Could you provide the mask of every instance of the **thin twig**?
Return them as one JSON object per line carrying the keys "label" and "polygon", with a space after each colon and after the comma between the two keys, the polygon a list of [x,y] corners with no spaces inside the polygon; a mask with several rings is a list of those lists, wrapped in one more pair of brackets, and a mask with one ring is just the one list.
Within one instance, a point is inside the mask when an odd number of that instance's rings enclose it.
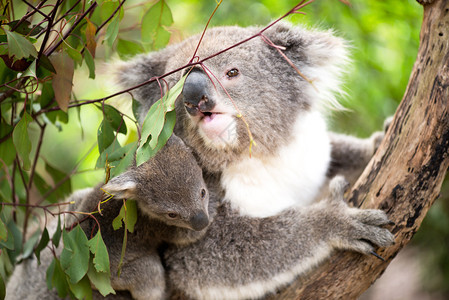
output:
{"label": "thin twig", "polygon": [[[11,27],[11,31],[15,31],[27,18],[36,13],[36,11],[40,11],[39,12],[41,11],[39,10],[45,2],[49,1],[47,0],[43,0],[43,1],[39,3],[37,7],[30,5],[34,10],[34,11],[29,12],[18,21],[12,29]],[[44,16],[47,18],[48,20],[48,16]]]}
{"label": "thin twig", "polygon": [[98,3],[94,2],[93,3],[80,17],[71,27],[64,35],[62,39],[61,39],[51,48],[46,51],[45,50],[45,55],[48,56],[54,52],[62,43],[74,30],[79,24],[89,13],[91,11],[96,8],[97,4]]}
{"label": "thin twig", "polygon": [[212,18],[218,9],[221,4],[223,0],[220,0],[217,4],[214,10],[208,20],[200,38],[197,45],[195,50],[189,63],[193,62],[193,61],[196,57],[196,55],[197,53],[204,36],[210,23]]}
{"label": "thin twig", "polygon": [[38,143],[34,159],[33,166],[32,166],[27,189],[31,190],[32,185],[36,168],[42,145],[44,133],[45,133],[46,124],[44,122],[44,124],[39,126],[41,130]]}
{"label": "thin twig", "polygon": [[32,4],[25,0],[21,0],[25,3],[30,7],[32,8],[34,12],[33,11],[33,15],[35,11],[36,12],[40,14],[45,18],[48,20],[50,20],[51,17],[44,13],[39,9],[46,1],[40,2],[38,6],[38,7],[33,6]]}

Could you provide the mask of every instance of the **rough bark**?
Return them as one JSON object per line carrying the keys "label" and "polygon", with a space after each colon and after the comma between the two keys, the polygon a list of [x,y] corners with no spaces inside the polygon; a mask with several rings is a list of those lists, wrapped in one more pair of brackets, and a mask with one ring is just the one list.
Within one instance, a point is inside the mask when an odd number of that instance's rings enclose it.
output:
{"label": "rough bark", "polygon": [[[438,0],[424,6],[424,16],[421,30],[419,52],[403,100],[398,108],[393,121],[379,149],[351,191],[348,199],[351,204],[364,208],[379,208],[385,210],[395,225],[391,227],[396,238],[395,245],[377,251],[384,258],[385,263],[373,256],[365,256],[348,252],[339,252],[332,256],[330,260],[304,279],[300,279],[273,297],[275,299],[354,299],[361,295],[383,272],[389,263],[410,240],[418,229],[429,208],[439,196],[441,185],[449,165],[449,0]],[[433,1],[420,1],[426,4]]]}

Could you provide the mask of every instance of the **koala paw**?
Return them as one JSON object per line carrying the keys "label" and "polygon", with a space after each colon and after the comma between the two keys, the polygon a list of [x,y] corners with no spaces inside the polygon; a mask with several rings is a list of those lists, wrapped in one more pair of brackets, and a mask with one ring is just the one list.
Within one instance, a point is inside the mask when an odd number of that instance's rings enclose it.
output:
{"label": "koala paw", "polygon": [[337,176],[330,182],[330,196],[327,202],[331,205],[329,223],[331,234],[330,238],[332,244],[335,248],[351,250],[366,254],[374,254],[374,246],[385,247],[392,245],[394,242],[394,236],[389,230],[381,227],[392,223],[383,211],[374,209],[361,209],[348,207],[344,201],[344,194],[347,184],[343,177]]}

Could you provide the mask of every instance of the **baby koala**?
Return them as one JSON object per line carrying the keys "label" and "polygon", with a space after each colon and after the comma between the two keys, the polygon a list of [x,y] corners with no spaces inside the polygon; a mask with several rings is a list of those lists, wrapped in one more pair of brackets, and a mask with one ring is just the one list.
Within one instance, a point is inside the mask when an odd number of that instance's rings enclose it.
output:
{"label": "baby koala", "polygon": [[[106,185],[95,188],[85,197],[79,200],[75,205],[74,210],[88,212],[96,211],[99,200],[107,198],[102,189],[114,197],[101,205],[102,215],[94,214],[100,225],[102,235],[109,252],[112,276],[111,281],[112,287],[117,290],[129,290],[135,299],[160,299],[165,297],[165,274],[158,252],[158,247],[165,242],[179,245],[188,244],[200,238],[205,232],[213,212],[209,212],[209,193],[203,179],[202,172],[191,152],[181,139],[176,136],[172,136],[164,147],[151,159],[138,167],[134,167],[122,174],[110,180]],[[131,199],[136,201],[138,206],[138,217],[133,233],[128,233],[126,252],[123,263],[120,277],[116,276],[122,249],[124,229],[114,230],[111,223],[118,215],[123,203],[121,199]],[[98,224],[92,217],[80,224],[88,237],[95,234],[98,229]]]}

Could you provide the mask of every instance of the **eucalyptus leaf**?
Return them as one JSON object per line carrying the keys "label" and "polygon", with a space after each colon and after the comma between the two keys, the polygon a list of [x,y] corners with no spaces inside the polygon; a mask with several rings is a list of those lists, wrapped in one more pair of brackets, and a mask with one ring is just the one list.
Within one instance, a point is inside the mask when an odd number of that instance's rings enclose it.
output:
{"label": "eucalyptus leaf", "polygon": [[91,282],[98,290],[103,296],[105,296],[109,294],[115,294],[115,292],[111,285],[110,277],[110,273],[108,272],[97,272],[92,261],[90,261],[89,269],[87,275]]}
{"label": "eucalyptus leaf", "polygon": [[[153,104],[147,114],[144,120],[142,127],[141,138],[140,145],[137,151],[138,154],[143,154],[142,148],[149,146],[154,151],[158,145],[159,136],[164,128],[165,121],[165,117],[166,113],[174,110],[175,106],[175,101],[182,91],[186,76],[183,76],[164,96]],[[139,165],[144,162],[141,155],[137,163]]]}
{"label": "eucalyptus leaf", "polygon": [[155,155],[166,143],[172,134],[176,120],[176,115],[175,111],[171,111],[166,113],[166,119],[163,127],[159,135],[158,142],[157,146],[153,150],[150,146],[148,141],[141,147],[136,151],[136,164],[139,165],[147,161]]}
{"label": "eucalyptus leaf", "polygon": [[119,28],[119,16],[117,13],[112,19],[106,31],[105,38],[105,40],[109,46],[111,48],[116,39],[118,34]]}
{"label": "eucalyptus leaf", "polygon": [[89,71],[89,78],[94,79],[95,79],[95,63],[94,59],[91,54],[90,51],[85,51],[84,54],[84,61],[85,61]]}
{"label": "eucalyptus leaf", "polygon": [[121,39],[119,38],[118,40],[116,49],[119,56],[122,60],[124,60],[136,55],[144,52],[145,51],[142,45],[139,43],[127,40]]}
{"label": "eucalyptus leaf", "polygon": [[22,161],[24,170],[29,170],[31,166],[31,162],[29,157],[31,152],[32,147],[28,132],[28,126],[32,119],[30,115],[26,112],[24,112],[22,119],[17,123],[14,129],[13,134],[13,142],[16,150],[18,154]]}
{"label": "eucalyptus leaf", "polygon": [[38,260],[38,265],[42,264],[41,263],[40,258],[40,254],[43,249],[48,245],[50,239],[49,238],[49,234],[47,228],[44,228],[39,244],[36,247],[34,251],[35,254]]}
{"label": "eucalyptus leaf", "polygon": [[110,105],[105,104],[101,106],[96,106],[101,110],[102,110],[104,117],[105,120],[110,124],[114,131],[125,134],[127,133],[127,127],[120,112],[112,106]]}
{"label": "eucalyptus leaf", "polygon": [[171,11],[167,4],[165,0],[160,0],[149,9],[144,15],[141,22],[141,39],[144,44],[149,44],[152,46],[148,50],[156,50],[160,48],[165,46],[168,42],[170,34],[165,28],[173,24],[173,19]]}
{"label": "eucalyptus leaf", "polygon": [[4,30],[7,36],[9,55],[11,58],[13,55],[15,59],[27,58],[31,56],[36,57],[38,54],[34,46],[28,39],[21,35],[15,32],[7,31],[9,30]]}
{"label": "eucalyptus leaf", "polygon": [[118,159],[110,162],[114,162],[113,166],[115,167],[111,169],[111,176],[114,177],[122,173],[128,169],[132,164],[134,160],[136,151],[138,146],[137,142],[134,142],[127,145],[126,145],[117,151],[113,153],[112,152],[111,159],[116,157],[115,156],[119,150],[121,154],[120,159]]}
{"label": "eucalyptus leaf", "polygon": [[74,229],[69,232],[64,230],[63,233],[64,248],[61,254],[60,258],[61,262],[61,266],[70,279],[70,283],[74,284],[78,282],[87,274],[89,262],[89,253],[88,240],[84,232],[78,224]]}
{"label": "eucalyptus leaf", "polygon": [[97,139],[99,151],[100,154],[113,143],[116,139],[116,137],[114,133],[114,130],[110,124],[110,123],[105,120],[103,120],[99,127],[97,134]]}
{"label": "eucalyptus leaf", "polygon": [[0,242],[6,242],[8,238],[8,233],[6,225],[5,225],[1,219],[0,220]]}
{"label": "eucalyptus leaf", "polygon": [[71,281],[68,281],[69,286],[71,291],[77,300],[78,299],[92,300],[92,288],[88,277],[86,274],[81,280],[76,283],[72,283]]}
{"label": "eucalyptus leaf", "polygon": [[47,285],[49,289],[56,288],[58,295],[62,300],[69,294],[70,288],[67,275],[65,274],[60,262],[56,257],[54,259],[48,268],[46,274],[47,281]]}
{"label": "eucalyptus leaf", "polygon": [[109,257],[107,249],[102,237],[100,229],[93,238],[88,241],[88,244],[90,251],[94,256],[93,261],[93,265],[95,268],[96,272],[103,272],[109,274],[110,272]]}
{"label": "eucalyptus leaf", "polygon": [[[12,164],[15,158],[16,154],[16,150],[14,146],[13,140],[11,137],[6,139],[1,143],[0,144],[0,156],[6,165],[8,165]],[[11,134],[14,128],[8,124],[4,123],[2,123],[0,127],[0,139],[2,139],[8,135]]]}

